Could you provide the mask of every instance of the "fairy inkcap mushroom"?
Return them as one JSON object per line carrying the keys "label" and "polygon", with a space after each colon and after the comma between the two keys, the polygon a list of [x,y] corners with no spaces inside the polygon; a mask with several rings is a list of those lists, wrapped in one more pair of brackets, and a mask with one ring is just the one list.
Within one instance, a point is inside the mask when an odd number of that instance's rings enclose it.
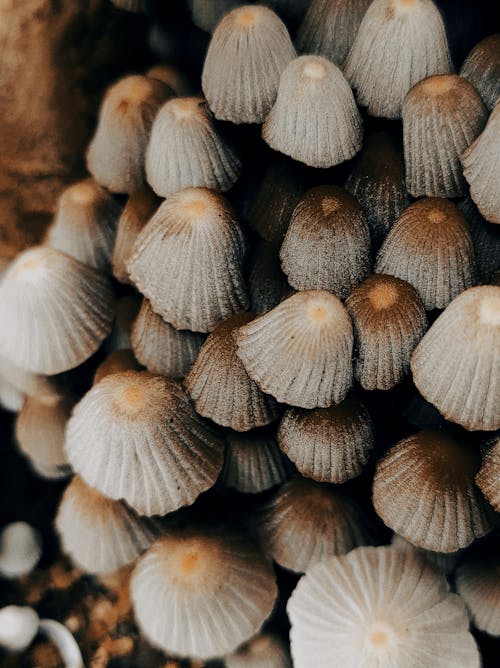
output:
{"label": "fairy inkcap mushroom", "polygon": [[345,60],[351,48],[361,21],[370,3],[370,0],[312,0],[301,24],[296,39],[296,46],[300,53],[321,55],[330,60],[340,67]]}
{"label": "fairy inkcap mushroom", "polygon": [[294,464],[303,476],[321,482],[340,484],[360,474],[370,455],[374,445],[374,437],[372,423],[368,411],[358,400],[351,396],[335,406],[310,410],[290,408],[285,412],[278,431],[278,442],[281,449]]}
{"label": "fairy inkcap mushroom", "polygon": [[211,109],[217,119],[241,123],[261,123],[269,112],[275,100],[281,73],[296,54],[286,27],[276,14],[266,7],[257,5],[246,5],[235,9],[222,18],[213,34],[204,63],[202,77],[202,88]]}
{"label": "fairy inkcap mushroom", "polygon": [[275,633],[269,632],[262,632],[246,643],[231,655],[225,657],[224,662],[226,668],[292,668],[291,660],[288,646],[286,642],[279,636]]}
{"label": "fairy inkcap mushroom", "polygon": [[411,354],[427,329],[427,319],[423,302],[417,292],[409,283],[393,276],[382,274],[375,274],[370,276],[353,290],[346,301],[346,308],[352,319],[354,329],[355,347],[354,375],[363,388],[369,390],[388,390],[400,382],[409,371]]}
{"label": "fairy inkcap mushroom", "polygon": [[245,536],[226,528],[216,531],[209,526],[203,529],[193,528],[172,528],[139,559],[131,581],[131,593],[135,616],[140,629],[152,644],[170,653],[200,659],[209,659],[230,653],[257,633],[272,611],[278,593],[271,564],[262,555],[254,542]]}
{"label": "fairy inkcap mushroom", "polygon": [[172,378],[183,378],[191,367],[197,356],[204,341],[204,335],[186,330],[177,330],[152,310],[150,302],[144,297],[139,313],[133,324],[131,335],[131,342],[136,358],[152,373],[156,373]]}
{"label": "fairy inkcap mushroom", "polygon": [[439,410],[446,419],[457,423],[470,430],[484,430],[491,431],[500,428],[500,298],[500,287],[490,285],[471,288],[455,298],[429,329],[417,346],[412,356],[411,367],[415,384],[422,395]]}
{"label": "fairy inkcap mushroom", "polygon": [[96,574],[110,573],[132,562],[153,543],[162,532],[162,524],[155,518],[140,517],[123,502],[107,498],[75,476],[65,491],[59,507],[55,523],[61,542],[63,551],[68,554],[77,566],[87,572]]}
{"label": "fairy inkcap mushroom", "polygon": [[304,291],[287,298],[272,310],[240,328],[237,337],[237,352],[249,376],[267,393],[275,397],[278,401],[305,408],[326,407],[343,400],[351,386],[352,378],[352,361],[353,333],[351,321],[344,307],[338,298],[326,291]]}
{"label": "fairy inkcap mushroom", "polygon": [[93,180],[89,178],[74,184],[65,189],[59,198],[56,213],[45,239],[46,244],[71,256],[82,263],[103,271],[108,271],[114,244],[117,221],[120,214],[120,207],[111,195]]}
{"label": "fairy inkcap mushroom", "polygon": [[157,195],[164,197],[188,187],[205,187],[224,192],[230,189],[240,175],[241,163],[233,150],[218,133],[211,113],[204,99],[200,97],[184,97],[172,99],[162,106],[154,121],[146,154],[146,169],[147,181]]}
{"label": "fairy inkcap mushroom", "polygon": [[364,516],[354,499],[338,487],[319,483],[301,477],[293,477],[283,485],[264,506],[258,519],[258,532],[261,538],[264,551],[280,565],[296,572],[307,572],[314,564],[336,555],[346,553],[358,546],[371,542]]}
{"label": "fairy inkcap mushroom", "polygon": [[447,581],[424,559],[412,553],[383,546],[379,547],[359,547],[349,553],[315,565],[299,582],[287,605],[287,610],[292,626],[290,635],[292,656],[295,668],[328,668],[336,664],[349,668],[392,666],[432,666],[436,668],[480,668],[480,656],[474,639],[468,628],[468,619],[464,604],[456,594],[450,593]]}
{"label": "fairy inkcap mushroom", "polygon": [[42,400],[30,397],[26,397],[22,408],[17,418],[15,427],[16,439],[23,454],[27,456],[34,469],[42,476],[51,479],[66,478],[71,472],[64,450],[64,440],[66,424],[69,418],[74,401],[67,397],[60,396],[51,400]]}
{"label": "fairy inkcap mushroom", "polygon": [[114,244],[112,258],[113,274],[117,280],[123,283],[130,283],[130,279],[128,273],[127,264],[132,253],[133,247],[139,233],[150,219],[161,202],[148,187],[136,191],[130,195],[118,221],[116,237]]}
{"label": "fairy inkcap mushroom", "polygon": [[476,483],[479,487],[486,498],[495,511],[500,513],[500,436],[496,436],[493,440],[483,458],[482,464],[480,469],[476,476]]}
{"label": "fairy inkcap mushroom", "polygon": [[493,554],[488,557],[467,556],[457,570],[455,579],[457,592],[465,602],[473,623],[476,628],[493,636],[500,636],[500,619],[498,613],[500,606],[500,561],[497,555]]}
{"label": "fairy inkcap mushroom", "polygon": [[153,122],[159,109],[174,93],[162,81],[141,75],[132,75],[121,79],[108,89],[101,107],[96,131],[87,151],[87,167],[98,183],[115,193],[131,193],[143,186],[145,181],[144,160]]}
{"label": "fairy inkcap mushroom", "polygon": [[208,332],[223,320],[233,314],[246,309],[248,302],[243,282],[242,269],[245,247],[242,230],[228,201],[220,195],[204,188],[188,188],[168,197],[138,236],[128,267],[131,278],[140,291],[150,300],[153,310],[178,329],[187,329],[200,332]]}
{"label": "fairy inkcap mushroom", "polygon": [[122,349],[112,351],[107,356],[96,369],[93,384],[95,385],[106,376],[124,371],[141,371],[143,368],[136,359],[132,350],[125,348],[120,348]]}
{"label": "fairy inkcap mushroom", "polygon": [[224,443],[214,427],[202,420],[195,412],[185,392],[178,383],[146,372],[127,371],[106,376],[91,389],[76,406],[67,426],[65,449],[72,468],[86,483],[112,499],[125,501],[141,515],[163,515],[193,503],[198,496],[214,484],[223,465]]}
{"label": "fairy inkcap mushroom", "polygon": [[377,256],[375,267],[375,272],[391,275],[406,281],[417,290],[427,310],[445,308],[453,298],[474,285],[476,281],[475,259],[471,236],[465,217],[454,202],[439,198],[424,198],[413,203],[405,209],[389,232]]}
{"label": "fairy inkcap mushroom", "polygon": [[311,167],[322,168],[332,167],[352,158],[361,149],[362,139],[362,122],[352,91],[341,70],[330,61],[320,56],[301,56],[291,61],[281,75],[277,98],[262,128],[262,137],[271,148]]}
{"label": "fairy inkcap mushroom", "polygon": [[351,171],[345,183],[345,188],[356,197],[366,216],[370,232],[371,241],[374,250],[378,250],[387,233],[402,212],[410,203],[409,196],[406,188],[403,149],[402,141],[396,133],[384,131],[380,131],[368,135],[360,152],[356,157]]}
{"label": "fairy inkcap mushroom", "polygon": [[282,482],[286,479],[292,468],[288,460],[280,450],[274,437],[265,430],[253,430],[243,433],[229,431],[227,435],[227,442],[225,462],[221,477],[221,481],[224,487],[231,488],[243,493],[258,493],[268,489]]}
{"label": "fairy inkcap mushroom", "polygon": [[496,33],[485,38],[475,45],[465,60],[460,70],[460,75],[469,81],[477,90],[483,99],[487,107],[492,110],[500,96],[500,33]]}
{"label": "fairy inkcap mushroom", "polygon": [[463,173],[470,187],[470,194],[480,212],[487,221],[494,223],[500,223],[500,190],[498,186],[500,179],[500,145],[499,141],[500,131],[500,100],[492,110],[485,128],[479,136],[462,154]]}
{"label": "fairy inkcap mushroom", "polygon": [[414,85],[405,98],[402,109],[404,147],[407,189],[412,196],[445,197],[452,198],[467,194],[467,185],[462,172],[460,157],[463,152],[478,136],[482,131],[488,118],[488,111],[478,92],[465,78],[449,74],[431,76]]}
{"label": "fairy inkcap mushroom", "polygon": [[279,414],[279,409],[273,397],[265,395],[254,380],[249,377],[244,366],[236,353],[236,337],[239,329],[253,320],[255,314],[247,313],[239,313],[219,324],[203,344],[185,380],[185,385],[197,412],[219,424],[237,431],[245,431],[271,423]]}
{"label": "fairy inkcap mushroom", "polygon": [[371,252],[369,231],[365,215],[355,198],[344,189],[337,186],[320,186],[308,190],[295,208],[280,251],[281,266],[291,286],[298,290],[329,290],[341,299],[345,299],[355,286],[367,276],[371,268]]}
{"label": "fairy inkcap mushroom", "polygon": [[452,65],[443,20],[438,9],[432,0],[374,0],[368,8],[362,20],[353,45],[344,65],[345,76],[356,92],[359,105],[367,107],[370,114],[387,118],[400,118],[403,101],[410,88],[420,80],[432,75],[450,73]]}
{"label": "fairy inkcap mushroom", "polygon": [[19,254],[6,271],[0,285],[0,320],[2,324],[0,335],[0,355],[9,358],[16,365],[34,373],[52,375],[74,368],[90,357],[99,347],[111,330],[114,298],[109,280],[104,275],[57,250],[46,246],[35,246]]}
{"label": "fairy inkcap mushroom", "polygon": [[376,511],[387,525],[414,545],[438,552],[453,552],[466,547],[475,539],[484,535],[491,529],[491,517],[486,503],[473,480],[482,462],[477,447],[463,438],[444,431],[424,430],[399,442],[378,462],[373,483],[373,500]]}

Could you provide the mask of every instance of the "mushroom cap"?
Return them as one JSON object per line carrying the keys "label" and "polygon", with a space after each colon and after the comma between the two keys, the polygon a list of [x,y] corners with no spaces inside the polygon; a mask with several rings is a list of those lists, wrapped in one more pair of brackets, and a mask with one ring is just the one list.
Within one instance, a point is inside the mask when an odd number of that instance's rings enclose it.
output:
{"label": "mushroom cap", "polygon": [[247,643],[242,646],[232,654],[224,658],[224,663],[227,668],[292,668],[292,664],[288,647],[281,637],[274,633],[264,632],[256,636]]}
{"label": "mushroom cap", "polygon": [[446,307],[452,299],[475,284],[475,262],[473,245],[466,219],[454,203],[445,199],[432,197],[418,200],[405,209],[389,232],[377,256],[375,267],[376,273],[390,274],[410,283],[420,295],[427,310]]}
{"label": "mushroom cap", "polygon": [[168,197],[138,236],[128,267],[131,278],[141,292],[150,300],[153,310],[176,328],[202,332],[210,331],[225,318],[246,308],[248,303],[243,283],[242,270],[245,247],[243,233],[227,200],[213,191],[203,188],[188,188]]}
{"label": "mushroom cap", "polygon": [[296,44],[297,48],[300,53],[321,55],[330,60],[338,66],[343,64],[351,48],[361,21],[371,0],[312,0],[309,4],[307,11],[297,33]]}
{"label": "mushroom cap", "polygon": [[461,157],[464,176],[470,187],[470,195],[485,219],[496,224],[500,223],[500,193],[498,187],[500,179],[500,148],[499,144],[500,126],[500,103],[497,103],[490,114],[487,124],[483,131],[477,138],[464,152]]}
{"label": "mushroom cap", "polygon": [[457,296],[432,325],[414,350],[411,361],[411,367],[415,384],[422,395],[437,408],[446,419],[457,423],[470,430],[494,430],[500,428],[500,335],[500,287],[491,285],[472,288]]}
{"label": "mushroom cap", "polygon": [[204,335],[186,330],[178,330],[168,323],[159,315],[154,312],[149,301],[144,297],[139,313],[133,324],[131,335],[131,344],[137,359],[152,373],[156,373],[172,378],[183,378],[191,367],[197,356],[204,341]]}
{"label": "mushroom cap", "polygon": [[131,593],[136,619],[141,630],[152,644],[170,653],[201,659],[206,659],[228,654],[255,634],[272,611],[277,594],[277,590],[271,565],[249,539],[228,531],[199,530],[192,528],[183,530],[172,530],[154,544],[138,562],[131,581]]}
{"label": "mushroom cap", "polygon": [[264,551],[281,566],[297,572],[306,572],[315,564],[336,555],[347,553],[357,546],[371,542],[366,521],[361,510],[351,496],[338,487],[295,476],[283,484],[274,495],[264,506],[258,521],[258,531],[261,538]]}
{"label": "mushroom cap", "polygon": [[107,350],[131,349],[131,331],[134,322],[140,309],[141,303],[140,295],[134,292],[124,296],[117,300],[115,310],[115,317],[111,334],[106,344]]}
{"label": "mushroom cap", "polygon": [[420,81],[413,86],[405,98],[402,109],[405,163],[406,167],[406,183],[409,193],[414,197],[424,196],[435,197],[458,197],[467,193],[467,184],[463,176],[460,156],[482,131],[488,118],[488,111],[478,92],[466,79],[452,74],[430,76]]}
{"label": "mushroom cap", "polygon": [[337,186],[319,186],[307,191],[295,208],[280,251],[281,266],[291,286],[298,290],[328,290],[342,299],[346,298],[353,288],[367,276],[371,268],[371,254],[369,230],[365,216],[356,199],[346,190]]}
{"label": "mushroom cap", "polygon": [[207,3],[206,0],[188,0],[188,3],[193,23],[202,30],[208,33],[212,33],[221,19],[237,6],[245,4],[243,0],[212,0]]}
{"label": "mushroom cap", "polygon": [[41,557],[42,553],[42,537],[40,533],[29,524],[21,521],[16,521],[3,526],[0,533],[0,573],[3,577],[10,578],[16,578],[28,575],[35,568]]}
{"label": "mushroom cap", "polygon": [[357,200],[365,213],[367,219],[372,245],[375,251],[379,248],[387,233],[402,212],[411,203],[406,187],[403,148],[402,141],[396,132],[380,131],[369,134],[366,138],[361,150],[354,160],[353,166],[345,183],[345,187]]}
{"label": "mushroom cap", "polygon": [[474,478],[480,466],[480,455],[475,445],[443,431],[424,430],[399,442],[378,462],[373,483],[373,503],[378,514],[388,526],[416,546],[438,552],[450,553],[466,547],[476,538],[483,536],[491,529],[490,514],[485,501],[474,483]]}
{"label": "mushroom cap", "polygon": [[120,206],[107,191],[96,183],[91,177],[72,185],[65,189],[58,200],[56,213],[53,221],[46,234],[45,243],[69,255],[82,263],[105,272],[109,271],[110,262],[114,244],[117,221],[120,214]]}
{"label": "mushroom cap", "polygon": [[52,375],[74,368],[90,357],[98,348],[111,329],[113,314],[113,295],[110,283],[104,275],[61,252],[46,246],[37,246],[20,253],[5,272],[0,285],[0,320],[3,324],[0,334],[0,355],[8,357],[13,364],[34,373]]}
{"label": "mushroom cap", "polygon": [[8,605],[0,609],[0,646],[12,652],[22,652],[26,650],[38,633],[39,625],[39,618],[35,610],[27,606]]}
{"label": "mushroom cap", "polygon": [[460,75],[469,81],[477,90],[490,110],[494,107],[500,96],[500,33],[496,33],[485,38],[475,45],[463,63],[460,71]]}
{"label": "mushroom cap", "polygon": [[282,73],[276,101],[265,121],[262,130],[262,136],[270,147],[286,155],[311,167],[322,168],[332,167],[352,158],[361,149],[362,137],[362,122],[352,91],[341,70],[330,61],[320,56],[309,55],[298,57],[290,62]]}
{"label": "mushroom cap", "polygon": [[266,432],[258,430],[244,433],[228,432],[225,462],[221,477],[221,482],[225,487],[234,489],[243,493],[259,493],[272,487],[284,481],[289,475],[291,468],[290,464],[277,445],[276,439]]}
{"label": "mushroom cap", "polygon": [[382,274],[375,274],[370,276],[352,291],[345,304],[353,322],[355,342],[355,377],[364,389],[371,390],[377,389],[387,390],[401,382],[410,369],[411,354],[427,328],[427,319],[424,306],[418,293],[410,284],[393,276]]}
{"label": "mushroom cap", "polygon": [[178,67],[176,65],[169,62],[161,62],[154,65],[146,72],[146,76],[163,81],[173,91],[175,95],[182,97],[192,95],[194,91],[194,87],[185,73]]}
{"label": "mushroom cap", "polygon": [[205,187],[224,192],[230,189],[240,176],[241,164],[239,159],[230,147],[219,135],[215,126],[213,117],[205,100],[200,97],[187,97],[169,100],[160,109],[155,118],[147,148],[145,168],[148,182],[158,196],[164,197],[188,187]]}
{"label": "mushroom cap", "polygon": [[86,483],[112,499],[125,501],[140,514],[163,515],[194,502],[197,497],[215,483],[223,464],[224,446],[222,439],[213,427],[198,417],[179,383],[146,372],[126,371],[107,376],[95,385],[76,406],[67,427],[65,450],[72,467]]}
{"label": "mushroom cap", "polygon": [[352,354],[353,340],[352,325],[346,310],[338,298],[326,291],[306,291],[297,293],[286,299],[269,312],[240,328],[237,335],[237,352],[249,376],[267,393],[272,395],[280,402],[305,408],[326,407],[343,400],[352,382]]}
{"label": "mushroom cap", "polygon": [[486,452],[483,458],[482,464],[480,469],[476,476],[476,483],[490,504],[496,512],[500,512],[500,435],[492,439],[491,447]]}
{"label": "mushroom cap", "polygon": [[438,574],[426,560],[411,553],[383,546],[379,547],[360,547],[343,556],[335,557],[313,566],[299,582],[288,603],[287,610],[292,626],[290,635],[293,662],[296,668],[304,668],[313,665],[319,668],[326,668],[336,664],[349,668],[369,667],[432,666],[439,668],[480,668],[480,656],[473,637],[468,630],[468,620],[463,602],[457,595],[450,593],[445,577]]}
{"label": "mushroom cap", "polygon": [[294,464],[303,476],[321,482],[340,484],[359,475],[368,460],[374,445],[374,437],[372,424],[369,413],[363,405],[353,397],[348,397],[338,405],[310,410],[290,408],[285,412],[278,431],[278,442],[281,449]]}
{"label": "mushroom cap", "polygon": [[498,555],[493,555],[487,558],[481,557],[468,557],[458,568],[455,579],[457,592],[464,600],[470,614],[473,623],[476,628],[493,636],[500,636],[500,621],[498,613],[500,606],[500,566]]}
{"label": "mushroom cap", "polygon": [[142,75],[131,75],[121,79],[110,87],[107,91],[100,109],[97,129],[87,151],[87,168],[97,182],[112,192],[123,193],[131,193],[145,185],[144,160],[153,122],[161,106],[173,95],[173,91],[162,81]]}
{"label": "mushroom cap", "polygon": [[95,385],[105,377],[109,375],[125,371],[140,371],[143,369],[136,359],[132,350],[126,348],[113,351],[109,353],[102,363],[97,368],[95,372],[93,385]]}
{"label": "mushroom cap", "polygon": [[450,73],[452,66],[443,20],[439,11],[432,0],[374,0],[368,8],[362,20],[352,47],[344,65],[345,76],[355,91],[359,105],[369,108],[368,114],[394,119],[400,118],[404,98],[413,85],[430,75]]}
{"label": "mushroom cap", "polygon": [[255,314],[241,313],[233,316],[218,325],[203,344],[196,359],[186,377],[185,386],[194,403],[197,412],[219,424],[237,431],[245,431],[271,423],[279,414],[279,409],[273,397],[265,395],[254,380],[250,378],[236,352],[237,345],[236,338],[239,328],[253,320]]}
{"label": "mushroom cap", "polygon": [[138,235],[154,213],[159,205],[160,201],[149,188],[145,187],[132,193],[129,197],[119,219],[117,229],[112,258],[113,274],[117,280],[123,283],[131,283],[130,278],[128,273],[127,264],[133,251],[133,247]]}
{"label": "mushroom cap", "polygon": [[26,397],[21,410],[17,418],[15,427],[16,439],[23,454],[27,456],[35,470],[45,477],[53,479],[63,478],[69,475],[71,471],[64,450],[65,427],[70,415],[74,402],[67,397],[59,397],[49,401],[42,401],[30,397]]}
{"label": "mushroom cap", "polygon": [[281,243],[289,225],[293,211],[306,189],[306,175],[302,166],[281,154],[273,154],[270,158],[254,197],[249,213],[248,220],[250,226],[261,238],[273,243]]}
{"label": "mushroom cap", "polygon": [[89,573],[110,573],[134,561],[143,551],[147,549],[162,532],[162,525],[157,519],[140,517],[123,502],[109,499],[84,483],[79,477],[75,476],[65,491],[59,507],[56,519],[56,527],[64,550],[78,567]]}
{"label": "mushroom cap", "polygon": [[279,246],[264,240],[260,240],[255,244],[249,259],[249,271],[247,279],[251,310],[258,315],[265,313],[278,305],[290,290],[285,274],[281,271],[279,259]]}
{"label": "mushroom cap", "polygon": [[281,73],[296,54],[285,25],[274,12],[263,6],[246,5],[237,8],[225,15],[217,26],[210,42],[204,63],[202,75],[202,88],[211,109],[217,119],[241,123],[262,123],[275,101]]}
{"label": "mushroom cap", "polygon": [[476,265],[478,276],[482,283],[490,283],[494,284],[494,273],[500,269],[500,226],[485,220],[479,212],[473,201],[469,196],[460,201],[458,205],[468,222],[472,241],[475,253]]}

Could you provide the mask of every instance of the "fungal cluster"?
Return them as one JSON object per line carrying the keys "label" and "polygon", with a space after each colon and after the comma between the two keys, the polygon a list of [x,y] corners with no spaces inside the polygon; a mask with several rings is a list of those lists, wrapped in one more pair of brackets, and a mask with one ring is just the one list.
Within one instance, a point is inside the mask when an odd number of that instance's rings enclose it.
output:
{"label": "fungal cluster", "polygon": [[[62,551],[84,572],[98,577],[132,565],[128,586],[136,622],[144,639],[170,657],[224,661],[227,668],[418,668],[475,668],[481,666],[482,637],[500,635],[500,235],[500,34],[489,35],[475,46],[463,63],[454,61],[452,35],[433,0],[321,0],[244,4],[235,0],[187,0],[194,32],[206,51],[194,72],[182,69],[182,57],[121,78],[105,94],[86,157],[88,176],[63,191],[44,241],[0,266],[0,401],[17,414],[15,431],[19,448],[39,476],[68,481],[54,521]],[[169,52],[169,35],[155,27],[155,1],[113,0],[118,10],[150,15],[152,50]]]}

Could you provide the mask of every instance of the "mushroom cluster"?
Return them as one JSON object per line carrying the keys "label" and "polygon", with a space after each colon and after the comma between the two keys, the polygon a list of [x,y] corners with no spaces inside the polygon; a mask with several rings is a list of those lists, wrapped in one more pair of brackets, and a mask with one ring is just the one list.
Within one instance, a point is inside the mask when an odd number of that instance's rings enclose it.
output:
{"label": "mushroom cluster", "polygon": [[[500,556],[497,528],[500,503],[500,34],[488,36],[476,45],[462,64],[454,55],[453,34],[433,0],[320,0],[247,4],[234,0],[188,1],[192,34],[206,50],[197,68],[181,68],[182,56],[115,81],[105,94],[86,157],[88,176],[64,190],[43,242],[0,266],[0,401],[17,415],[15,438],[37,474],[49,479],[69,479],[54,522],[63,552],[84,572],[99,576],[133,564],[130,589],[137,626],[148,642],[168,655],[203,661],[221,657],[229,668],[361,668],[473,668],[481,666],[481,634],[500,635]],[[149,14],[152,50],[170,53],[176,39],[155,16],[155,1],[113,0],[118,10]]]}

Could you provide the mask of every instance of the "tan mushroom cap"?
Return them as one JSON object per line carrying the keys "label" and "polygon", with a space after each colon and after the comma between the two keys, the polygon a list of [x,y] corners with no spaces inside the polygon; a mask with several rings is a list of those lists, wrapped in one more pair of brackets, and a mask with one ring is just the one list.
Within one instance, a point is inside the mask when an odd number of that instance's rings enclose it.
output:
{"label": "tan mushroom cap", "polygon": [[376,511],[386,524],[414,545],[437,552],[454,552],[469,545],[473,540],[486,534],[491,528],[491,514],[479,490],[473,482],[480,465],[480,454],[473,444],[443,431],[424,430],[399,442],[378,462],[373,483],[373,500]]}

